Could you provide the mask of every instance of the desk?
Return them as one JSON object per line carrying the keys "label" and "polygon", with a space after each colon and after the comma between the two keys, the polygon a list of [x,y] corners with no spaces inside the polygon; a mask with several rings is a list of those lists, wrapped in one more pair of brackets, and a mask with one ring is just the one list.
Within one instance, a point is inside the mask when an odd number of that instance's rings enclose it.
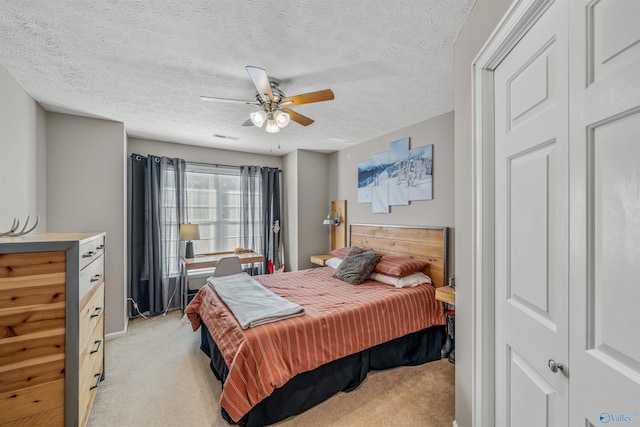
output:
{"label": "desk", "polygon": [[240,254],[236,254],[232,251],[227,252],[221,252],[199,255],[194,258],[189,258],[185,259],[186,267],[187,270],[203,269],[208,268],[215,268],[221,258],[235,256],[240,257],[240,264],[251,264],[264,261],[264,256],[256,252],[248,251]]}
{"label": "desk", "polygon": [[247,264],[260,263],[264,262],[264,256],[254,251],[246,251],[238,255],[232,251],[227,252],[220,252],[198,255],[194,258],[182,258],[180,262],[181,290],[181,309],[183,314],[187,304],[188,298],[188,272],[190,271],[215,268],[221,258],[236,256],[240,259],[240,264]]}

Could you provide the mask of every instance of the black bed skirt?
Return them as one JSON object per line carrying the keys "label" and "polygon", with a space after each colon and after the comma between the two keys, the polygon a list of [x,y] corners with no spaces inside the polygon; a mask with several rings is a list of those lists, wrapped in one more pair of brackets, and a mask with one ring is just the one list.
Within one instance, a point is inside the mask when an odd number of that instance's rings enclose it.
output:
{"label": "black bed skirt", "polygon": [[[393,340],[352,355],[324,364],[313,370],[297,375],[258,404],[237,423],[242,426],[253,427],[269,425],[305,411],[341,391],[348,392],[357,388],[365,379],[369,371],[387,369],[400,366],[417,365],[441,359],[441,349],[445,333],[444,326],[435,326]],[[228,373],[228,369],[218,348],[204,324],[201,324],[201,350],[211,358],[210,367],[218,379],[224,383]],[[234,423],[222,407],[221,414],[230,423]]]}

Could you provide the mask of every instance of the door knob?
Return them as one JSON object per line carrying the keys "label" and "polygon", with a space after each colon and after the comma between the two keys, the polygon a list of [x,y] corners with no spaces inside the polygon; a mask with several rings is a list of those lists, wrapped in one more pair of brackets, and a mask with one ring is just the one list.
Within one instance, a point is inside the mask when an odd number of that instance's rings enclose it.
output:
{"label": "door knob", "polygon": [[548,366],[551,371],[551,372],[556,373],[559,371],[557,370],[563,371],[564,369],[564,367],[562,363],[557,363],[552,359],[551,358],[548,362]]}

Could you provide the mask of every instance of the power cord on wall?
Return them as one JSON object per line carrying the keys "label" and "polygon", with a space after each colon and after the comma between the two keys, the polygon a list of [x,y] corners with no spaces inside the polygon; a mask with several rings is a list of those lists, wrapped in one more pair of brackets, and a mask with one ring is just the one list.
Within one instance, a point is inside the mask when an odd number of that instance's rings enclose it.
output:
{"label": "power cord on wall", "polygon": [[139,315],[145,319],[150,319],[147,317],[139,311],[138,305],[136,301],[131,298],[127,298],[127,300],[131,301],[133,305],[133,307],[137,312]]}
{"label": "power cord on wall", "polygon": [[[179,286],[175,286],[172,294],[168,302],[167,306],[165,310],[161,315],[166,316],[167,313],[171,306],[171,304]],[[139,315],[145,319],[149,319],[149,318],[140,312],[137,302],[131,298],[128,297],[127,300],[131,301],[133,305],[133,307]]]}

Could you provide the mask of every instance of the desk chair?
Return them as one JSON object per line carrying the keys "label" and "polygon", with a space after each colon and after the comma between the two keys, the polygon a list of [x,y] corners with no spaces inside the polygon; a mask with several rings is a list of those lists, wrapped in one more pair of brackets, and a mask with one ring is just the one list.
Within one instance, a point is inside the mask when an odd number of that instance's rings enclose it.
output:
{"label": "desk chair", "polygon": [[234,256],[230,257],[226,257],[219,260],[212,277],[218,277],[230,275],[237,274],[242,272],[242,268],[239,257]]}
{"label": "desk chair", "polygon": [[[240,273],[242,272],[242,268],[239,257],[235,256],[228,257],[220,258],[212,274],[211,269],[193,270],[187,270],[184,260],[181,260],[181,271],[183,272],[181,275],[183,294],[183,302],[182,310],[184,313],[184,309],[193,298],[202,286],[206,285],[206,278],[211,276],[218,277]],[[200,282],[198,287],[190,288],[190,279],[194,279],[196,282]],[[193,274],[189,275],[189,271],[193,272]]]}

